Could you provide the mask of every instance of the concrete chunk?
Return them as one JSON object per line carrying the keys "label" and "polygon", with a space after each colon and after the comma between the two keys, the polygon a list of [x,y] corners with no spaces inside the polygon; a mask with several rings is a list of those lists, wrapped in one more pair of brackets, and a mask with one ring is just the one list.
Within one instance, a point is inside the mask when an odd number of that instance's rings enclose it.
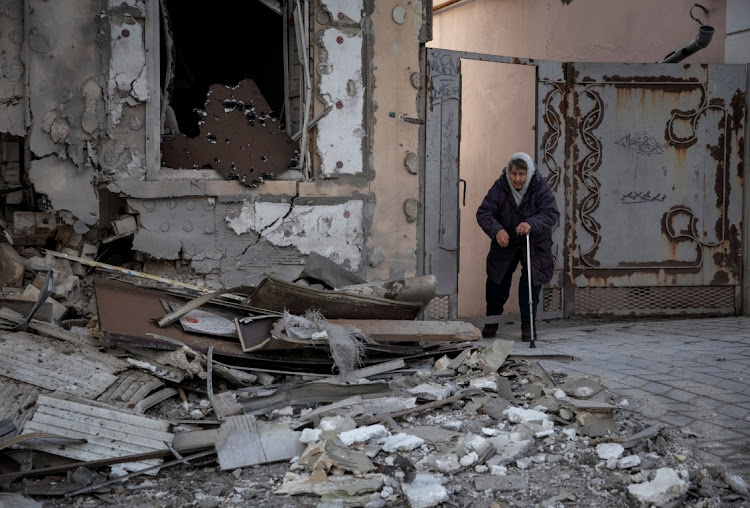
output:
{"label": "concrete chunk", "polygon": [[624,457],[619,460],[617,466],[620,469],[628,469],[639,466],[641,463],[641,458],[637,455],[631,455]]}
{"label": "concrete chunk", "polygon": [[399,433],[394,435],[383,438],[380,442],[386,452],[393,452],[401,450],[410,451],[415,449],[424,444],[424,440],[416,436],[403,433]]}
{"label": "concrete chunk", "polygon": [[411,484],[403,483],[402,488],[409,504],[410,508],[426,508],[438,505],[448,500],[448,493],[441,483],[438,478],[432,475],[420,473],[416,475]]}
{"label": "concrete chunk", "polygon": [[621,457],[624,451],[624,447],[619,444],[615,443],[601,443],[596,446],[596,451],[599,458],[604,460],[613,459],[617,459]]}
{"label": "concrete chunk", "polygon": [[408,392],[420,398],[427,400],[440,400],[445,399],[451,396],[453,392],[452,388],[449,386],[441,385],[433,383],[424,383],[408,390]]}
{"label": "concrete chunk", "polygon": [[670,468],[661,468],[656,471],[655,477],[653,481],[628,486],[628,493],[634,498],[643,504],[661,506],[681,496],[687,492],[689,486],[688,483],[681,479],[675,470]]}
{"label": "concrete chunk", "polygon": [[364,426],[351,430],[342,432],[339,434],[339,438],[344,445],[349,446],[357,442],[366,442],[374,438],[379,438],[387,436],[391,433],[381,424],[375,424],[377,425]]}
{"label": "concrete chunk", "polygon": [[504,410],[503,412],[510,422],[519,423],[542,422],[549,419],[548,415],[542,412],[531,409],[528,410],[512,406]]}

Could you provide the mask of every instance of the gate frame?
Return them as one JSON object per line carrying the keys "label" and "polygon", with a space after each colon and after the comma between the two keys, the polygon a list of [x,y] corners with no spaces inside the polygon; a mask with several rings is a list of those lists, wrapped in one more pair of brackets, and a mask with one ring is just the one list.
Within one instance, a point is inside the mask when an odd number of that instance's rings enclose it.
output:
{"label": "gate frame", "polygon": [[[461,60],[468,60],[532,66],[536,67],[535,94],[535,156],[539,165],[539,101],[540,67],[560,66],[565,85],[564,98],[569,108],[573,102],[575,91],[571,69],[575,64],[602,63],[606,62],[561,62],[510,57],[436,48],[424,48],[425,80],[420,105],[424,112],[420,146],[423,156],[421,162],[420,187],[423,203],[418,258],[419,272],[438,275],[438,295],[449,299],[448,319],[457,319],[457,302],[460,237],[460,208],[459,204],[460,166]],[[561,279],[561,311],[552,313],[539,313],[540,319],[574,316],[575,312],[575,286],[571,271],[572,255],[569,246],[575,211],[574,189],[572,183],[573,169],[565,167],[563,171],[564,203],[561,209],[564,221],[563,270]],[[744,188],[739,197],[742,201],[742,249],[742,271],[736,291],[735,314],[750,315],[750,184],[747,180],[748,171],[743,171]],[[457,102],[449,108],[456,113],[459,120],[454,139],[459,140],[455,147],[449,146],[448,157],[444,157],[442,139],[445,134],[442,121],[443,103],[452,100]],[[750,126],[748,120],[750,109],[750,64],[746,64],[745,72],[744,148],[744,156],[737,162],[742,165],[750,153]],[[455,198],[455,218],[440,217],[442,214],[426,214],[425,211],[442,210],[440,195],[449,196],[448,188]],[[510,316],[461,318],[478,325],[515,319]],[[446,225],[448,231],[455,231],[457,247],[447,249],[441,246],[441,235],[445,235]],[[448,88],[442,97],[436,97],[435,85]],[[450,187],[442,189],[441,184],[447,174]],[[439,69],[433,67],[439,57],[445,58]],[[436,133],[442,138],[437,141],[428,136]],[[570,116],[563,112],[563,118],[567,120]],[[445,73],[446,62],[451,64]]]}

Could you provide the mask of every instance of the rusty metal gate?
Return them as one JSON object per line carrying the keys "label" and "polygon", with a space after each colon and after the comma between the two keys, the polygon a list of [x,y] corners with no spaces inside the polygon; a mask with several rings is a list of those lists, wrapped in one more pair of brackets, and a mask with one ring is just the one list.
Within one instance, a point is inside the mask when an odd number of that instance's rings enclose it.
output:
{"label": "rusty metal gate", "polygon": [[743,65],[558,63],[429,49],[425,114],[424,219],[424,272],[438,276],[438,297],[428,313],[433,318],[455,318],[459,245],[458,198],[461,97],[460,62],[464,59],[531,65],[537,68],[536,163],[554,191],[565,218],[553,233],[556,255],[556,275],[543,292],[543,317],[601,314],[656,314],[737,313],[741,308],[743,190],[746,72]]}

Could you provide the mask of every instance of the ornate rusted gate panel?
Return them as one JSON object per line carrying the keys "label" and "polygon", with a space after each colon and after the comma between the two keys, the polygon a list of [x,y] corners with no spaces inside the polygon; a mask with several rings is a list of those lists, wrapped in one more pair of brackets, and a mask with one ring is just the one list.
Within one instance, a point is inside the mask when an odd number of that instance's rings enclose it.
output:
{"label": "ornate rusted gate panel", "polygon": [[743,139],[745,116],[745,67],[733,65],[633,64],[599,64],[578,63],[566,65],[567,113],[564,120],[567,132],[564,165],[568,169],[566,213],[568,260],[567,278],[573,290],[567,301],[574,314],[615,314],[734,313],[740,310],[743,159]]}
{"label": "ornate rusted gate panel", "polygon": [[459,225],[460,61],[464,59],[531,65],[537,67],[537,165],[552,187],[565,218],[553,232],[557,273],[543,293],[545,317],[596,314],[736,313],[741,309],[743,142],[745,118],[745,66],[736,65],[624,64],[558,63],[434,49],[428,49],[423,186],[424,272],[438,275],[438,296],[427,317],[456,317]]}

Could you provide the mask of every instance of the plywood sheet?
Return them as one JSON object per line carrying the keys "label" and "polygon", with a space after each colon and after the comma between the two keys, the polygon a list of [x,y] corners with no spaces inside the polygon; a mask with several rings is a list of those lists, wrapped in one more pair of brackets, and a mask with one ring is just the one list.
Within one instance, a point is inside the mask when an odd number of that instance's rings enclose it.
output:
{"label": "plywood sheet", "polygon": [[[83,461],[89,461],[136,454],[168,449],[175,436],[168,431],[170,423],[128,412],[103,404],[47,395],[40,395],[37,400],[36,410],[32,418],[24,427],[22,434],[33,432],[47,432],[67,437],[86,440],[86,443],[61,445],[46,443],[36,443],[29,445],[34,449],[61,456]],[[140,470],[160,464],[160,459],[153,459],[128,464],[127,468],[131,470]]]}

